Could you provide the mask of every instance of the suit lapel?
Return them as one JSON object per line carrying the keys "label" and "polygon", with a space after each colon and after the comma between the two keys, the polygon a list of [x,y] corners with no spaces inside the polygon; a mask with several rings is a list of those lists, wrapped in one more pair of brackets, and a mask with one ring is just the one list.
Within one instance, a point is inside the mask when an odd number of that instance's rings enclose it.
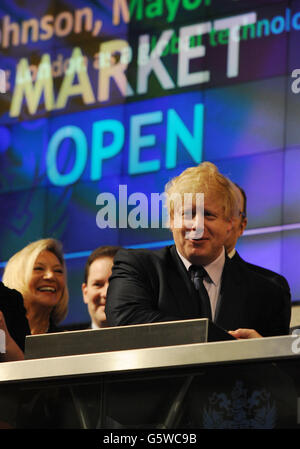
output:
{"label": "suit lapel", "polygon": [[200,316],[200,308],[199,299],[196,291],[193,286],[188,273],[183,263],[178,255],[175,245],[170,248],[170,258],[168,265],[167,264],[169,286],[173,293],[173,297],[176,298],[178,308],[186,315],[191,317]]}
{"label": "suit lapel", "polygon": [[[242,281],[243,277],[240,264],[236,261],[230,259],[226,256],[222,277],[221,292],[219,300],[217,305],[214,322],[221,327],[230,331],[229,327],[235,328],[236,324],[242,321],[243,315],[245,308],[244,302],[245,294],[244,290],[246,287]],[[166,267],[168,284],[172,294],[173,300],[176,301],[176,306],[181,312],[182,316],[191,317],[201,317],[199,300],[198,295],[191,282],[189,275],[176,250],[174,245],[170,249]]]}
{"label": "suit lapel", "polygon": [[236,263],[238,262],[241,263],[245,263],[245,262],[241,257],[237,251],[236,251],[231,260]]}
{"label": "suit lapel", "polygon": [[239,265],[226,256],[224,268],[222,276],[221,292],[219,300],[217,305],[214,323],[222,327],[226,326],[227,330],[233,330],[228,328],[228,324],[230,323],[234,326],[235,321],[239,322],[240,318],[240,311],[243,310],[243,300],[244,296],[243,289],[244,287],[241,281],[241,278],[239,270]]}

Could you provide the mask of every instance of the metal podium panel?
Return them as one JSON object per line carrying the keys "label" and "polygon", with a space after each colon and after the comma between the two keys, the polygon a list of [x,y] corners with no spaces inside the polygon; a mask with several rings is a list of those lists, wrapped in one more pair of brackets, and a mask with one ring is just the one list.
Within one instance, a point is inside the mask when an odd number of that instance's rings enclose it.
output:
{"label": "metal podium panel", "polygon": [[295,336],[289,334],[288,336],[259,338],[246,340],[224,341],[186,345],[176,345],[172,346],[85,354],[60,357],[53,357],[1,363],[0,376],[0,386],[4,383],[9,383],[29,381],[40,381],[54,379],[80,378],[85,376],[106,375],[114,373],[143,372],[159,369],[165,370],[181,367],[187,367],[242,363],[249,362],[257,362],[300,358],[300,351],[296,353],[294,349],[295,341]]}
{"label": "metal podium panel", "polygon": [[169,346],[57,357],[2,363],[0,371],[0,390],[1,394],[0,415],[2,422],[12,423],[16,428],[59,429],[154,429],[203,429],[300,428],[299,409],[300,385],[299,381],[300,353],[297,336],[290,336]]}
{"label": "metal podium panel", "polygon": [[230,340],[234,339],[231,335],[226,332],[215,325],[209,319],[198,319],[194,320],[187,320],[126,326],[115,327],[99,329],[90,329],[79,331],[70,331],[48,334],[27,336],[25,344],[25,357],[27,360],[32,359],[84,354],[156,347],[180,345],[218,341]]}

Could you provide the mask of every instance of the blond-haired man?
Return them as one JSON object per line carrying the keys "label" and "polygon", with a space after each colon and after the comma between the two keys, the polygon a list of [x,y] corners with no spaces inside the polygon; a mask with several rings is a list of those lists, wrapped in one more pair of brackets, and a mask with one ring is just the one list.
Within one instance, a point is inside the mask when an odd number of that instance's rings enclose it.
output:
{"label": "blond-haired man", "polygon": [[[189,168],[169,182],[165,188],[169,199],[170,225],[175,244],[155,251],[147,250],[120,250],[116,256],[109,287],[106,306],[106,314],[108,322],[112,326],[208,317],[224,330],[251,329],[251,331],[240,332],[235,336],[243,338],[289,334],[290,307],[281,293],[271,282],[245,267],[232,264],[225,251],[224,244],[232,228],[232,221],[239,207],[231,181],[220,173],[215,165],[205,162],[198,166]],[[184,199],[186,195],[193,200],[186,205]],[[204,208],[201,207],[201,194],[204,194]],[[179,218],[181,214],[182,219],[181,224]]]}

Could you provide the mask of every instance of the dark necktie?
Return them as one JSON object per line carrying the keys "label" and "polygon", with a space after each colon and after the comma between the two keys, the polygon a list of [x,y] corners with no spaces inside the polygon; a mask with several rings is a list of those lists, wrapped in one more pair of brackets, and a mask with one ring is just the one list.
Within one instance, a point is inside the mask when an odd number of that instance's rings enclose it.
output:
{"label": "dark necktie", "polygon": [[191,275],[191,279],[197,291],[198,291],[201,303],[201,307],[202,317],[212,319],[210,300],[206,289],[203,282],[203,278],[208,277],[206,270],[201,266],[191,265],[189,269],[190,275]]}

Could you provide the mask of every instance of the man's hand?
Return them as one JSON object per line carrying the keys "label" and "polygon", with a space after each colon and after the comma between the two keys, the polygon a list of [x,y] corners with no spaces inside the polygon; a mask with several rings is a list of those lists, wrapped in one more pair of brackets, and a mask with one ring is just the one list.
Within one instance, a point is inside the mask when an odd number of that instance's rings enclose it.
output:
{"label": "man's hand", "polygon": [[263,338],[258,332],[253,329],[251,329],[239,328],[239,329],[232,331],[228,331],[228,333],[238,339],[244,339],[259,338]]}

